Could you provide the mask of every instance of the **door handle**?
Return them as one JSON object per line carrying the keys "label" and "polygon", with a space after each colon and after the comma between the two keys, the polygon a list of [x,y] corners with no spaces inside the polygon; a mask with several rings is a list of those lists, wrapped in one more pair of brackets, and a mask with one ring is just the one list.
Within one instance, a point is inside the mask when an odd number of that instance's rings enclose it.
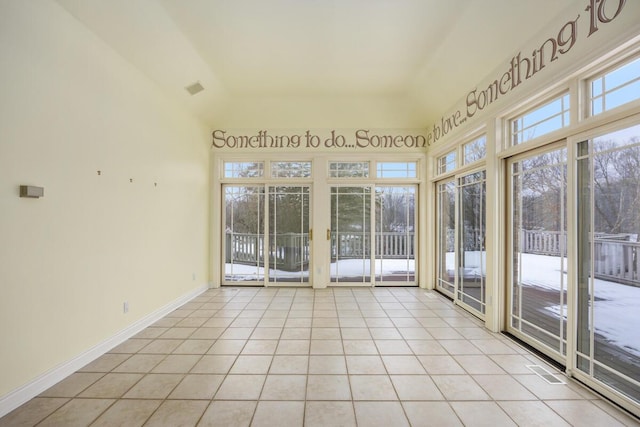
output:
{"label": "door handle", "polygon": [[313,240],[313,230],[311,229],[309,229],[309,234],[308,232],[309,240]]}
{"label": "door handle", "polygon": [[331,238],[331,231],[332,230],[328,229],[327,228],[326,235],[327,240],[330,240]]}

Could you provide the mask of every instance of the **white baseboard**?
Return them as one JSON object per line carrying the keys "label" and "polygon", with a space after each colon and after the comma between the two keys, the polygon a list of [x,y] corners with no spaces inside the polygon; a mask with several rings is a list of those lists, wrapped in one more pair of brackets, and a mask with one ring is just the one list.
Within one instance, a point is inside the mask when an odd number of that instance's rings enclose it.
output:
{"label": "white baseboard", "polygon": [[86,365],[154,323],[192,299],[206,291],[210,287],[206,284],[195,289],[153,312],[114,335],[72,359],[57,366],[42,374],[30,382],[0,397],[0,417],[7,414]]}

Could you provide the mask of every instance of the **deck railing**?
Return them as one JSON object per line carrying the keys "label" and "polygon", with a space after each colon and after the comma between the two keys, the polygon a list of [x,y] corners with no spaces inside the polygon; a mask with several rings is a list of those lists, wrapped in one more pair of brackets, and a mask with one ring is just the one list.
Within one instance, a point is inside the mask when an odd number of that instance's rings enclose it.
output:
{"label": "deck railing", "polygon": [[[629,241],[633,236],[629,234],[612,234],[596,233],[594,244],[594,274],[596,278],[640,287],[640,242]],[[526,253],[554,256],[566,256],[567,237],[565,232],[529,230],[521,230],[521,252]]]}
{"label": "deck railing", "polygon": [[[285,233],[270,239],[268,252],[270,267],[288,271],[297,271],[309,264],[310,244],[308,233]],[[249,233],[235,233],[227,232],[225,244],[225,261],[241,264],[264,266],[264,235]],[[339,232],[331,234],[331,254],[332,260],[365,258],[371,256],[370,234],[359,232]],[[375,255],[387,259],[413,259],[415,248],[414,233],[383,232],[376,233],[375,244]]]}

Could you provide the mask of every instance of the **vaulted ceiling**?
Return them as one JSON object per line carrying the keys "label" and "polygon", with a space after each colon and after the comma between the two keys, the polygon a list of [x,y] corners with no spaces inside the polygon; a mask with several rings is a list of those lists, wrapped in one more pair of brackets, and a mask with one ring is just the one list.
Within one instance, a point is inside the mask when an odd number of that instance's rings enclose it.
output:
{"label": "vaulted ceiling", "polygon": [[[307,107],[314,111],[347,113],[339,109],[366,109],[382,103],[399,112],[397,125],[416,127],[429,125],[493,70],[503,64],[547,22],[566,8],[568,2],[555,0],[56,0],[89,29],[152,80],[171,97],[184,105],[210,127],[243,124],[243,112],[258,104],[265,113],[262,119],[247,116],[261,116],[254,111],[246,113],[247,126],[316,126],[324,123],[302,115],[290,121],[285,116],[295,116],[297,108]],[[191,96],[184,88],[198,81],[205,90]],[[283,103],[290,107],[279,110],[280,118],[268,113]],[[317,103],[325,110],[312,109]]]}

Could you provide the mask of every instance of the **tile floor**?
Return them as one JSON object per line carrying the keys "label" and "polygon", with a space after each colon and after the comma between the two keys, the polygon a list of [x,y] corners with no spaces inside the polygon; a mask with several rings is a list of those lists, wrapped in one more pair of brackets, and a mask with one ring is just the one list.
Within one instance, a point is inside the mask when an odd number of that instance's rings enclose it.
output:
{"label": "tile floor", "polygon": [[542,365],[552,372],[558,372],[506,337],[486,331],[479,321],[436,293],[415,288],[338,288],[323,290],[284,288],[212,288],[1,419],[0,426],[292,426],[510,426],[515,425],[570,426],[636,426],[640,423],[580,385],[562,377],[568,383],[554,386],[532,372],[526,365]]}

